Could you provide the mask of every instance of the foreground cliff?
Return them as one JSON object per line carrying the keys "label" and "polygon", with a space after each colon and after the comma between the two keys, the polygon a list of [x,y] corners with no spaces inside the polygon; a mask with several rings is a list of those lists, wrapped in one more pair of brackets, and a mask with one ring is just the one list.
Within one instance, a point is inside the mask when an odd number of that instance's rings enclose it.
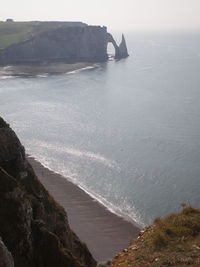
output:
{"label": "foreground cliff", "polygon": [[1,239],[0,237],[0,267],[14,267],[14,263],[13,258],[11,254],[8,250],[7,248]]}
{"label": "foreground cliff", "polygon": [[[103,62],[108,61],[107,46],[109,42],[113,43],[115,50],[115,58],[118,59],[124,58],[128,56],[128,52],[124,36],[122,36],[122,43],[118,46],[111,34],[108,33],[106,27],[95,26],[91,26],[81,23],[77,24],[77,23],[50,23],[35,22],[29,23],[16,23],[0,22],[0,65],[19,64],[36,64],[58,62],[72,63],[81,62]],[[12,42],[8,42],[8,40],[13,40]]]}
{"label": "foreground cliff", "polygon": [[[71,230],[68,224],[67,216],[63,208],[58,204],[54,200],[45,189],[39,181],[31,167],[26,160],[24,149],[16,135],[8,125],[0,117],[0,235],[2,242],[0,239],[0,266],[13,267],[13,258],[15,267],[53,267],[57,266],[62,267],[91,267],[96,266],[96,262],[86,247]],[[1,265],[4,260],[5,265]]]}
{"label": "foreground cliff", "polygon": [[158,267],[171,266],[182,267],[191,266],[195,267],[200,266],[200,209],[196,209],[186,206],[180,214],[173,214],[163,219],[156,219],[154,224],[142,231],[137,240],[133,241],[130,245],[128,249],[126,249],[122,252],[113,260],[112,267],[146,267],[144,266],[153,267]]}

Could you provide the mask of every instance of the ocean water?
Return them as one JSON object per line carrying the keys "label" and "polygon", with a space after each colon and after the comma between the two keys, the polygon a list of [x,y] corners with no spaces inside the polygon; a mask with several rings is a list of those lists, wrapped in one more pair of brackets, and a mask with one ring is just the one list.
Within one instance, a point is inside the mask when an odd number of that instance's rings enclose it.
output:
{"label": "ocean water", "polygon": [[193,33],[171,33],[166,34],[152,33],[126,34],[130,57],[120,61],[110,61],[104,64],[97,64],[95,68],[54,76],[42,75],[34,78],[12,77],[0,77],[0,115],[9,122],[20,138],[28,153],[33,156],[46,166],[64,175],[83,188],[115,212],[128,217],[142,224],[150,224],[154,218],[180,209],[181,203],[185,203],[200,206],[200,35]]}

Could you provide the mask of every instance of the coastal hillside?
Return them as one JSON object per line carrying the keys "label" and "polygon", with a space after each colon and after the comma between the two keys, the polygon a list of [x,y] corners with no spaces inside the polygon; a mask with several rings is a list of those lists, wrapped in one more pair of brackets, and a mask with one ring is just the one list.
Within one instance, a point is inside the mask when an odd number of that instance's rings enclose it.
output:
{"label": "coastal hillside", "polygon": [[96,26],[92,26],[79,22],[0,22],[0,66],[13,65],[18,65],[23,64],[27,65],[60,62],[68,63],[87,62],[104,62],[108,61],[107,46],[110,41],[113,45],[115,50],[115,58],[119,59],[128,57],[128,52],[124,36],[122,36],[122,43],[118,46],[112,35],[108,33],[106,27]]}
{"label": "coastal hillside", "polygon": [[200,267],[200,209],[196,209],[191,207],[185,207],[180,214],[172,214],[163,219],[157,218],[152,226],[148,227],[142,231],[137,239],[130,244],[129,248],[125,250],[116,256],[112,263],[111,267],[163,267],[168,266],[185,267],[187,266]]}
{"label": "coastal hillside", "polygon": [[49,31],[57,29],[61,27],[82,27],[87,25],[85,23],[77,22],[58,22],[54,21],[44,22],[37,21],[25,22],[11,22],[7,21],[5,22],[0,22],[0,50],[6,48],[11,45],[30,40],[32,38],[46,31]]}
{"label": "coastal hillside", "polygon": [[[53,198],[39,181],[32,168],[26,159],[24,148],[14,132],[4,120],[0,117],[0,266],[9,267],[36,267],[40,266],[51,267],[57,266],[62,267],[95,267],[97,264],[87,247],[80,240],[69,227],[67,216],[64,210]],[[131,242],[130,246],[115,257],[111,264],[112,267],[141,267],[145,266],[154,267],[175,266],[180,267],[193,266],[195,267],[200,266],[200,209],[183,206],[182,213],[169,215],[163,219],[157,218],[152,226],[150,226],[141,231],[137,239]],[[110,262],[106,265],[98,265],[101,266],[109,266]]]}
{"label": "coastal hillside", "polygon": [[49,267],[53,267],[57,266],[62,267],[70,266],[71,267],[93,267],[97,265],[87,248],[72,231],[69,226],[67,216],[63,208],[56,202],[39,181],[30,165],[27,161],[25,155],[25,151],[19,140],[14,132],[4,120],[0,117],[0,238],[0,263],[4,263],[4,267],[13,266],[12,256],[14,258],[14,267],[37,267],[42,266]]}

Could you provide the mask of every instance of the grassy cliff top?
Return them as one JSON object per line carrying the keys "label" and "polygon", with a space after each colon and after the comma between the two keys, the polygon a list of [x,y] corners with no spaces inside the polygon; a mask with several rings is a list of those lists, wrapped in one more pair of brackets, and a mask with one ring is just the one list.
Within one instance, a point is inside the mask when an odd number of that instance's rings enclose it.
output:
{"label": "grassy cliff top", "polygon": [[200,266],[200,209],[196,209],[191,207],[185,207],[180,214],[172,214],[163,219],[157,218],[152,226],[148,227],[140,233],[139,238],[130,244],[129,248],[117,255],[112,264],[112,267],[120,266],[121,267],[161,267],[171,266],[182,267],[191,266],[195,267]]}
{"label": "grassy cliff top", "polygon": [[79,22],[55,22],[57,21],[47,22],[34,21],[32,22],[0,22],[0,49],[4,49],[9,46],[13,44],[28,40],[34,36],[43,32],[60,27],[67,26],[65,27],[74,26],[82,26],[86,25],[86,24]]}

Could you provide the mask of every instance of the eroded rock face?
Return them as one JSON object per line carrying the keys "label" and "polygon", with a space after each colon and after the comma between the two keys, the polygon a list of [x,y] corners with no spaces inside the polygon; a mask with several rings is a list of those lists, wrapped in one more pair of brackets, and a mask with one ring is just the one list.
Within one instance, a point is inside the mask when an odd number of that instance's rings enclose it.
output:
{"label": "eroded rock face", "polygon": [[26,160],[24,149],[19,140],[12,129],[0,118],[0,235],[6,246],[12,254],[14,259],[15,267],[39,267],[37,266],[53,267],[57,266],[62,267],[93,267],[97,264],[86,247],[71,230],[68,224],[67,216],[64,210],[51,196],[46,190],[35,175],[33,170]]}
{"label": "eroded rock face", "polygon": [[129,56],[127,47],[125,38],[123,34],[122,35],[122,40],[119,46],[120,54],[120,58],[125,58]]}
{"label": "eroded rock face", "polygon": [[0,64],[4,65],[13,64],[28,64],[48,62],[64,62],[68,63],[81,62],[103,62],[107,60],[107,31],[106,27],[93,26],[89,26],[81,27],[76,26],[74,27],[62,27],[55,30],[48,31],[38,35],[34,37],[27,41],[12,45],[4,50],[0,53]]}
{"label": "eroded rock face", "polygon": [[0,240],[0,267],[14,267],[14,263],[13,258],[11,254],[6,247],[2,241],[1,237]]}
{"label": "eroded rock face", "polygon": [[21,178],[20,177],[26,170],[27,164],[25,158],[25,153],[24,148],[21,144],[19,140],[12,129],[9,126],[6,122],[5,123],[1,117],[0,118],[0,166],[11,175],[17,178]]}
{"label": "eroded rock face", "polygon": [[122,33],[122,40],[119,46],[117,44],[113,37],[110,33],[107,33],[107,41],[108,43],[112,43],[115,49],[115,59],[119,59],[118,60],[123,58],[127,58],[129,56],[126,43],[124,35]]}
{"label": "eroded rock face", "polygon": [[19,64],[38,64],[51,62],[63,62],[67,63],[84,62],[105,62],[108,60],[107,49],[108,42],[112,42],[115,48],[115,58],[119,59],[127,57],[128,55],[126,44],[124,37],[122,39],[122,43],[118,46],[111,34],[107,33],[107,27],[81,25],[83,26],[59,27],[39,34],[26,41],[11,45],[0,52],[0,65]]}

